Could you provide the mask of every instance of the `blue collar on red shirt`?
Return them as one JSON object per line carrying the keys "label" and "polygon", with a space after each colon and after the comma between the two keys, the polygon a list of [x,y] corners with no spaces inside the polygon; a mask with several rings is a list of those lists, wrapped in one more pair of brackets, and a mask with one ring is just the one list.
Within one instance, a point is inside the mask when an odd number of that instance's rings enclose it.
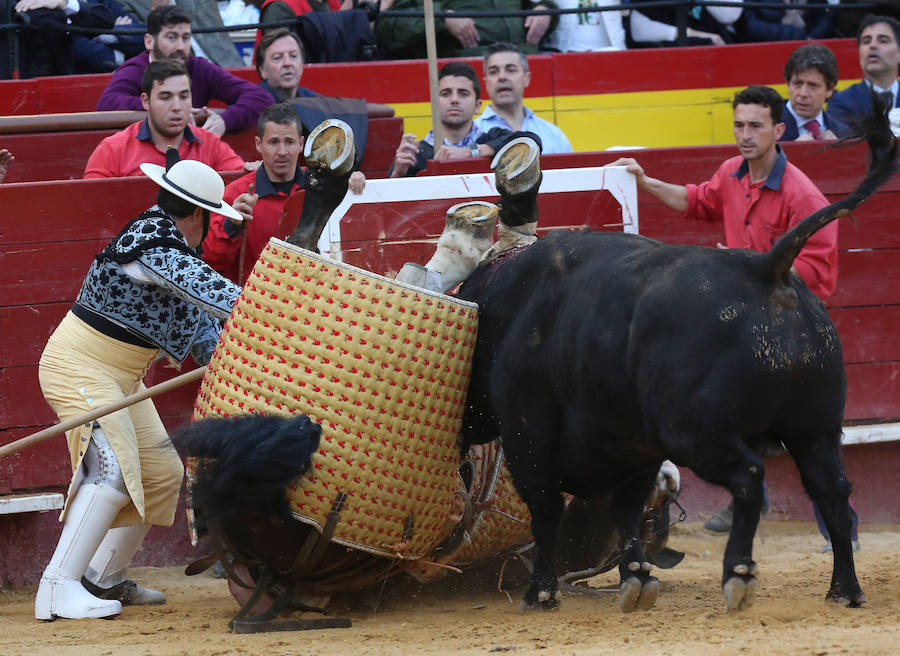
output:
{"label": "blue collar on red shirt", "polygon": [[[787,161],[786,156],[780,146],[776,144],[776,151],[778,155],[772,170],[762,185],[762,187],[767,187],[778,192],[786,167]],[[740,180],[749,172],[749,166],[747,160],[743,159],[737,171],[731,175]]]}
{"label": "blue collar on red shirt", "polygon": [[[151,141],[152,139],[148,124],[148,119],[143,119],[136,138],[142,141]],[[202,143],[201,139],[193,133],[189,126],[186,126],[184,130],[184,138],[190,143],[197,142]]]}
{"label": "blue collar on red shirt", "polygon": [[[256,172],[255,183],[255,192],[261,198],[279,194],[265,171],[265,166],[261,164]],[[298,165],[295,172],[294,185],[292,192],[297,188],[304,188],[304,169]]]}

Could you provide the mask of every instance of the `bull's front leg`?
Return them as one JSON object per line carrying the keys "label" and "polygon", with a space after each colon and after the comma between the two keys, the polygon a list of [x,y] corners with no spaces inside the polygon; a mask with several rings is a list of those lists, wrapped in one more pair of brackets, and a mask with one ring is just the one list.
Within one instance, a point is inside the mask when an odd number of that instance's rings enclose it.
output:
{"label": "bull's front leg", "polygon": [[535,553],[534,566],[529,587],[520,606],[520,610],[554,610],[559,607],[561,598],[559,589],[556,565],[556,548],[558,532],[564,508],[562,493],[542,494],[529,499],[527,491],[523,496],[531,514],[531,529],[535,544]]}

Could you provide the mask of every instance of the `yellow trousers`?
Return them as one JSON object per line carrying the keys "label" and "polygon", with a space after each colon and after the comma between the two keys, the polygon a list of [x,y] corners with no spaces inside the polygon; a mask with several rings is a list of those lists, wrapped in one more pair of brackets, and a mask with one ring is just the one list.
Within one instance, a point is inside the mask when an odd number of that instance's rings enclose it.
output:
{"label": "yellow trousers", "polygon": [[[111,338],[94,329],[69,312],[51,336],[41,356],[39,367],[39,381],[45,398],[61,420],[77,416],[145,389],[142,380],[159,351],[129,344]],[[113,523],[113,527],[144,523],[168,526],[173,524],[184,468],[150,398],[97,420],[104,432],[120,465],[131,502],[123,508]],[[73,474],[61,520],[82,479],[81,464],[92,433],[92,421],[66,432]]]}

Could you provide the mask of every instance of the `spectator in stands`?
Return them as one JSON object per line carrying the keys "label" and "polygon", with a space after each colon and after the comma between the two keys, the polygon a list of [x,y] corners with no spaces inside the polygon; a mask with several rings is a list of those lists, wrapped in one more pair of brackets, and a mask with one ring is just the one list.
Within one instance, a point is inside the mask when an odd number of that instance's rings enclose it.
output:
{"label": "spectator in stands", "polygon": [[[242,284],[244,276],[256,261],[269,239],[277,234],[285,204],[290,197],[304,189],[305,172],[298,162],[303,149],[304,139],[298,115],[289,104],[281,102],[269,106],[260,117],[255,144],[263,163],[255,172],[249,173],[226,186],[224,200],[246,216],[252,216],[252,220],[238,222],[218,214],[211,215],[210,229],[203,243],[202,256],[214,269],[237,283]],[[361,193],[365,185],[365,177],[359,170],[350,174],[349,189],[355,193]],[[242,242],[246,242],[244,259],[240,262]],[[293,225],[284,232],[291,233]]]}
{"label": "spectator in stands", "polygon": [[808,44],[799,47],[789,56],[784,69],[784,75],[788,88],[789,98],[785,103],[783,118],[785,129],[780,141],[836,139],[836,134],[843,131],[843,126],[839,126],[824,108],[824,104],[833,95],[838,79],[839,73],[836,58],[829,48],[820,44]]}
{"label": "spectator in stands", "polygon": [[[804,2],[789,2],[782,2],[783,8],[754,8],[746,7],[743,12],[738,27],[741,40],[747,42],[800,40],[829,38],[834,35],[835,23],[835,13],[829,9],[803,9]],[[758,2],[772,5],[767,0],[749,0],[749,2]],[[827,0],[828,4],[838,5],[840,0]]]}
{"label": "spectator in stands", "polygon": [[[630,0],[629,4],[635,7],[630,12],[626,33],[628,48],[659,47],[669,47],[678,45],[677,14],[679,7],[640,7],[644,3],[652,0]],[[686,45],[721,45],[734,42],[736,38],[734,25],[741,15],[742,11],[740,7],[715,6],[696,7],[687,15],[686,32]]]}
{"label": "spectator in stands", "polygon": [[[544,40],[541,46],[542,50],[561,52],[584,52],[610,50],[621,50],[626,48],[626,36],[622,21],[622,12],[618,10],[608,10],[608,11],[559,15],[559,25]],[[555,0],[558,7],[562,9],[571,9],[615,5],[622,4],[617,0]]]}
{"label": "spectator in stands", "polygon": [[254,51],[254,64],[262,82],[258,85],[269,93],[275,101],[289,100],[298,97],[315,97],[319,94],[300,85],[304,66],[304,52],[302,42],[296,33],[286,28],[280,28],[267,32]]}
{"label": "spectator in stands", "polygon": [[[893,18],[886,16],[870,15],[861,23],[857,37],[860,65],[863,75],[863,80],[834,95],[828,104],[829,112],[838,123],[849,126],[854,120],[870,115],[873,111],[870,95],[870,89],[879,94],[886,108],[896,108],[900,86],[897,77],[900,63],[900,22]],[[839,132],[838,136],[845,136]]]}
{"label": "spectator in stands", "polygon": [[120,30],[145,29],[147,27],[115,0],[96,0],[108,9],[114,18],[113,33],[102,34],[92,38],[84,35],[74,35],[72,43],[75,73],[96,73],[113,71],[127,59],[138,55],[144,50],[143,37],[137,34],[122,34]]}
{"label": "spectator in stands", "polygon": [[206,57],[211,61],[222,67],[242,67],[244,63],[230,38],[219,11],[219,6],[217,0],[118,0],[142,22],[147,22],[150,12],[159,7],[175,4],[187,13],[193,26],[200,28],[217,28],[217,32],[193,33],[191,38],[197,55]]}
{"label": "spectator in stands", "polygon": [[4,149],[0,149],[0,182],[3,181],[8,171],[9,167],[15,160],[14,156],[10,153],[8,149],[2,148]]}
{"label": "spectator in stands", "polygon": [[[271,103],[270,96],[250,82],[241,79],[204,59],[190,55],[191,24],[186,12],[176,6],[165,6],[153,10],[148,17],[144,44],[147,51],[126,61],[115,73],[98,101],[97,110],[142,110],[141,87],[142,75],[150,62],[165,59],[173,59],[185,65],[192,82],[193,121],[206,129],[221,135],[225,132],[241,130],[254,125],[263,109]],[[206,105],[214,98],[230,105],[220,114],[209,110]]]}
{"label": "spectator in stands", "polygon": [[[517,16],[481,18],[435,18],[437,57],[455,57],[481,55],[490,44],[501,41],[514,43],[526,52],[534,53],[542,39],[556,26],[550,15],[534,15],[524,18]],[[380,46],[393,58],[424,58],[426,54],[424,19],[381,16],[376,25],[376,32]],[[549,0],[538,2],[531,0],[446,0],[439,5],[440,10],[457,12],[486,11],[519,11],[523,10],[556,8],[555,3]],[[423,0],[382,0],[381,9],[424,11]]]}
{"label": "spectator in stands", "polygon": [[510,139],[517,136],[506,127],[494,127],[485,132],[474,123],[473,117],[480,107],[481,86],[476,72],[472,66],[463,62],[451,62],[441,68],[438,75],[439,115],[442,137],[442,144],[435,153],[434,130],[429,131],[425,138],[417,143],[414,133],[404,134],[388,173],[389,177],[410,177],[425,169],[429,159],[445,159],[465,157],[491,157]]}
{"label": "spectator in stands", "polygon": [[[265,23],[290,20],[302,15],[312,12],[329,12],[353,8],[353,0],[251,0],[247,3],[257,7],[260,11],[259,23]],[[261,36],[276,28],[261,28],[257,35],[257,43]]]}
{"label": "spectator in stands", "polygon": [[571,144],[562,130],[555,125],[539,117],[523,104],[524,91],[531,81],[527,57],[518,47],[510,43],[500,42],[487,47],[484,56],[485,87],[492,102],[474,122],[484,133],[495,127],[499,127],[514,131],[528,131],[538,135],[541,140],[543,153],[564,153],[573,151]]}
{"label": "spectator in stands", "polygon": [[[114,17],[106,6],[100,3],[74,0],[4,0],[0,5],[4,17],[9,17],[11,22],[11,8],[22,14],[27,14],[27,20],[31,28],[23,33],[19,47],[20,58],[18,74],[23,78],[51,75],[64,75],[76,72],[73,63],[73,37],[64,30],[67,24],[88,28],[113,29]],[[0,31],[0,45],[5,55],[0,58],[0,78],[10,77],[9,62],[10,43],[7,31]]]}
{"label": "spectator in stands", "polygon": [[244,161],[216,134],[204,129],[190,126],[191,94],[190,80],[183,65],[174,59],[162,59],[150,63],[144,72],[142,82],[141,107],[149,113],[146,118],[103,140],[88,159],[84,178],[120,177],[141,175],[140,163],[165,163],[167,148],[176,148],[184,159],[198,160],[219,171],[242,170]]}

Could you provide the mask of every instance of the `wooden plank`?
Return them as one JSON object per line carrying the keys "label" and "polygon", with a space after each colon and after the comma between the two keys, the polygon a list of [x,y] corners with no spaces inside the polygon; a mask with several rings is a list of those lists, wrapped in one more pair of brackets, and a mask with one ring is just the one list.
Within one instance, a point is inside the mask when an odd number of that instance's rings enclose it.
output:
{"label": "wooden plank", "polygon": [[845,416],[845,420],[860,423],[894,421],[900,420],[900,362],[884,362],[878,363],[854,364],[847,366],[848,392]]}
{"label": "wooden plank", "polygon": [[846,308],[829,308],[829,313],[840,335],[843,347],[845,363],[850,364],[877,362],[900,361],[900,305]]}
{"label": "wooden plank", "polygon": [[835,292],[829,300],[830,307],[885,305],[900,304],[900,249],[892,248],[879,250],[840,252],[838,260],[838,284]]}
{"label": "wooden plank", "polygon": [[5,80],[0,82],[0,115],[26,114],[35,113],[40,110],[37,84],[35,80]]}
{"label": "wooden plank", "polygon": [[38,361],[43,348],[50,336],[71,306],[67,301],[42,305],[28,305],[0,307],[0,335],[4,336],[0,348],[0,368],[32,364]]}
{"label": "wooden plank", "polygon": [[101,251],[108,242],[108,238],[74,242],[61,242],[24,245],[13,251],[0,252],[0,306],[39,304],[59,302],[70,302],[74,300],[95,255]]}
{"label": "wooden plank", "polygon": [[[0,409],[0,427],[19,429],[27,429],[20,437],[30,434],[44,427],[57,423],[57,417],[43,398],[38,380],[38,364],[34,363],[27,365],[0,369],[0,398],[5,399]],[[161,395],[154,400],[161,416],[182,418],[192,416],[194,403],[200,382],[189,384]],[[153,365],[145,378],[145,384],[149,386],[175,376],[177,372],[164,369],[162,364],[158,362]],[[13,441],[4,436],[5,443]]]}

